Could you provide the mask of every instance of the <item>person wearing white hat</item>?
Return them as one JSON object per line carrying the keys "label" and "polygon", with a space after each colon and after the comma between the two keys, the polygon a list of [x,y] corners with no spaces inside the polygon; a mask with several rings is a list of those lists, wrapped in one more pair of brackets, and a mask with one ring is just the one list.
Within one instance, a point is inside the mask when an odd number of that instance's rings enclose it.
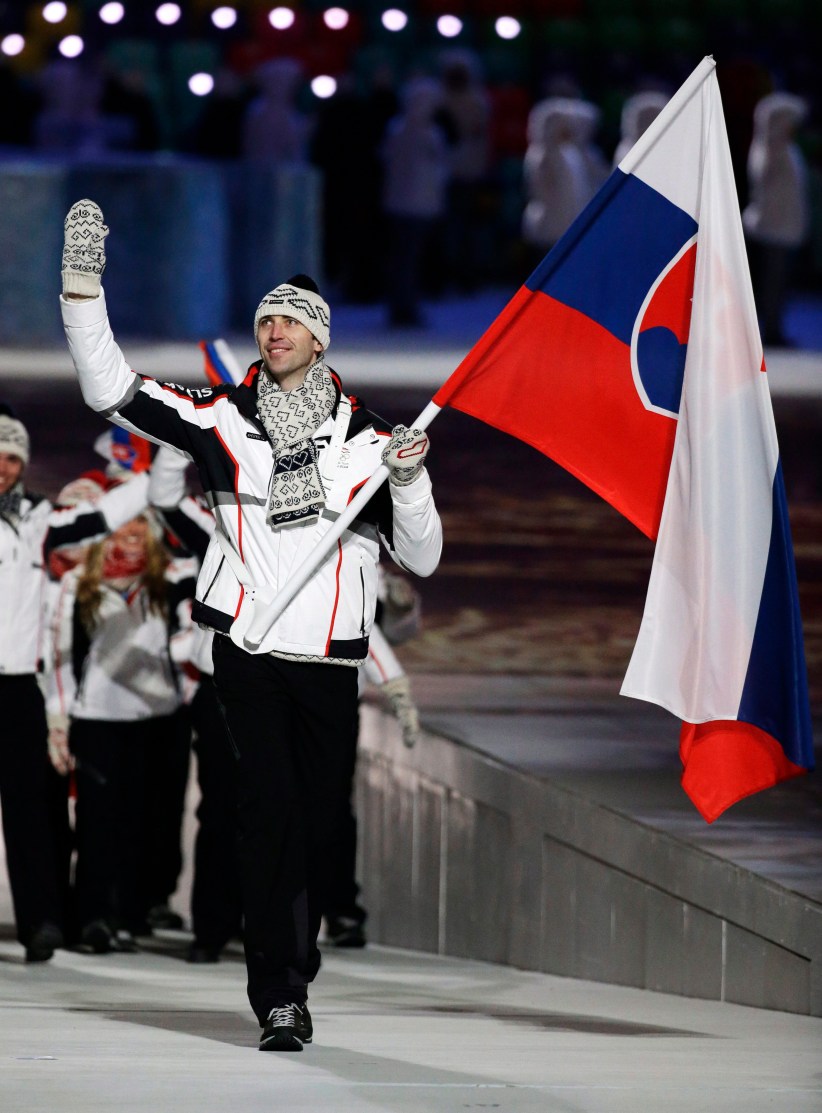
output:
{"label": "person wearing white hat", "polygon": [[[424,463],[430,442],[422,429],[390,428],[347,392],[324,360],[330,340],[330,310],[313,281],[303,274],[278,285],[262,299],[255,315],[255,337],[260,354],[241,384],[191,389],[135,373],[112,337],[101,282],[108,231],[98,206],[86,199],[73,206],[66,219],[61,308],[68,343],[86,403],[120,426],[175,449],[194,461],[217,524],[199,573],[193,620],[214,631],[214,680],[237,758],[245,948],[249,999],[262,1030],[260,1050],[299,1051],[314,1038],[306,993],[320,967],[319,937],[328,847],[346,788],[346,756],[357,713],[357,667],[366,659],[375,613],[380,541],[404,569],[427,577],[438,567],[443,534]],[[246,636],[256,599],[273,596],[301,565],[382,461],[390,476],[336,542],[334,549],[257,643]]]}
{"label": "person wearing white hat", "polygon": [[44,498],[28,491],[22,479],[31,454],[27,428],[4,406],[0,410],[0,705],[3,709],[3,729],[0,750],[0,796],[7,865],[18,938],[25,948],[27,962],[47,961],[63,942],[61,898],[54,852],[49,803],[49,770],[45,708],[37,677],[41,664],[42,624],[46,579],[42,547],[52,505]]}
{"label": "person wearing white hat", "polygon": [[755,107],[753,134],[747,161],[749,201],[741,216],[749,248],[755,297],[764,345],[790,346],[783,330],[786,303],[798,254],[810,235],[811,217],[809,169],[795,135],[808,115],[808,105],[802,98],[783,92],[774,92],[762,98]]}

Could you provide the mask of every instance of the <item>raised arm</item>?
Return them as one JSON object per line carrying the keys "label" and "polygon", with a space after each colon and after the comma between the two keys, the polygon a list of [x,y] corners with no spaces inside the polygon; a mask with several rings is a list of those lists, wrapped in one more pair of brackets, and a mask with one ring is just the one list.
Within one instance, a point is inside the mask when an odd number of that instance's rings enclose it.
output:
{"label": "raised arm", "polygon": [[200,424],[196,406],[213,397],[213,389],[189,390],[175,384],[160,383],[133,370],[115,341],[110,327],[101,279],[105,263],[105,239],[109,232],[99,208],[93,201],[83,200],[72,206],[65,220],[65,241],[63,255],[61,308],[66,336],[84,399],[90,407],[122,427],[138,433],[159,444],[166,444],[191,457],[195,452],[194,443]]}
{"label": "raised arm", "polygon": [[100,540],[143,512],[148,504],[149,476],[145,473],[139,473],[129,480],[107,491],[94,503],[85,501],[68,508],[55,508],[49,516],[49,525],[44,544],[44,550],[47,556],[55,549],[67,546],[85,545]]}

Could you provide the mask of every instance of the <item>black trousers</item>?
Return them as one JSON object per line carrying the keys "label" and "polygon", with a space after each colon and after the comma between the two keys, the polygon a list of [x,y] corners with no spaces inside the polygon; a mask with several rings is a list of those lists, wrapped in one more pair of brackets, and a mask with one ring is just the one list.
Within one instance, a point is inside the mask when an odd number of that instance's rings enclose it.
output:
{"label": "black trousers", "polygon": [[181,862],[179,845],[182,810],[181,770],[187,773],[188,745],[185,721],[179,713],[135,722],[73,719],[69,734],[70,747],[77,760],[76,843],[76,913],[80,928],[100,918],[116,928],[140,931],[149,906],[174,889]]}
{"label": "black trousers", "polygon": [[47,748],[47,728],[43,698],[35,675],[0,676],[0,707],[3,723],[0,733],[0,797],[7,865],[18,938],[25,945],[34,931],[48,921],[62,928],[61,886],[58,881],[55,851],[55,838],[50,810],[50,766]]}
{"label": "black trousers", "polygon": [[146,897],[146,909],[168,904],[177,887],[183,864],[182,831],[191,754],[191,730],[185,710],[181,709],[174,714],[152,720],[153,725],[146,738],[148,768],[146,781],[144,826],[146,833],[145,853],[142,864],[143,878],[142,884]]}
{"label": "black trousers", "polygon": [[359,714],[357,714],[355,728],[349,740],[346,753],[345,774],[346,779],[342,805],[338,813],[336,830],[329,853],[323,913],[327,919],[342,917],[353,919],[362,923],[366,918],[366,912],[358,903],[360,889],[356,879],[356,863],[358,836],[358,827],[354,804],[354,794],[359,728]]}
{"label": "black trousers", "polygon": [[347,787],[350,743],[357,715],[358,684],[356,668],[282,660],[266,654],[252,655],[238,648],[224,635],[214,637],[214,680],[238,760],[241,877],[244,919],[244,937],[250,1004],[262,1026],[272,1007],[307,1000],[307,986],[318,973],[320,958],[317,942],[325,897],[329,852]]}
{"label": "black trousers", "polygon": [[191,908],[193,933],[198,944],[214,950],[221,950],[231,937],[239,933],[242,917],[239,862],[239,832],[237,808],[236,763],[211,676],[203,676],[189,709],[197,761],[197,775],[201,798],[197,811],[198,827],[195,840]]}

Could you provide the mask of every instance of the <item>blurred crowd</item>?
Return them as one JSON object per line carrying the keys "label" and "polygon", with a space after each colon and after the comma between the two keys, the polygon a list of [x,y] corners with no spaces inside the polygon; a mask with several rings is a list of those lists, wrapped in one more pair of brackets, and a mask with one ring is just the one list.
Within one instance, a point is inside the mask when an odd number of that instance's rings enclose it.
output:
{"label": "blurred crowd", "polygon": [[[779,343],[781,292],[792,283],[817,286],[822,276],[822,146],[818,115],[819,74],[812,45],[815,27],[803,2],[721,4],[697,20],[686,2],[644,21],[637,4],[617,0],[520,3],[520,34],[508,43],[490,34],[492,6],[449,7],[462,16],[463,31],[452,41],[421,31],[447,8],[429,1],[419,6],[414,40],[387,33],[374,5],[354,5],[344,26],[332,33],[323,21],[324,5],[296,8],[291,26],[276,31],[262,5],[221,39],[206,34],[208,4],[192,4],[187,31],[142,27],[142,35],[90,39],[81,55],[73,60],[42,44],[36,64],[0,59],[0,104],[15,107],[0,114],[0,151],[27,149],[50,159],[162,153],[268,165],[313,164],[322,181],[324,277],[335,297],[350,302],[385,302],[391,325],[423,324],[421,300],[489,285],[520,283],[566,228],[703,54],[715,51],[741,207],[752,206],[746,220],[766,334]],[[185,84],[195,73],[208,74],[210,92],[198,97]]]}

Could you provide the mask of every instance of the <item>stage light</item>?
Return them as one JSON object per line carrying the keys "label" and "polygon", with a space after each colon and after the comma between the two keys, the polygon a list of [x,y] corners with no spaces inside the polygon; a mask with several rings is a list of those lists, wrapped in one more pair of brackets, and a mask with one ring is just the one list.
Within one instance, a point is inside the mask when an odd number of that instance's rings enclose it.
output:
{"label": "stage light", "polygon": [[71,59],[78,57],[84,51],[84,43],[82,38],[77,35],[69,35],[60,41],[58,48],[61,55],[66,58]]}
{"label": "stage light", "polygon": [[23,36],[17,33],[13,33],[5,36],[0,43],[0,49],[4,55],[11,57],[19,55],[25,47],[25,40]]}
{"label": "stage light", "polygon": [[522,27],[520,23],[516,18],[509,16],[504,16],[497,19],[495,26],[496,33],[501,38],[507,40],[515,39],[521,33]]}
{"label": "stage light", "polygon": [[201,72],[193,75],[189,78],[188,87],[191,93],[196,96],[200,97],[209,95],[213,90],[215,82],[211,74],[205,72]]}
{"label": "stage light", "polygon": [[125,12],[124,6],[116,0],[103,4],[98,13],[101,20],[108,25],[114,25],[120,22],[124,18]]}
{"label": "stage light", "polygon": [[337,83],[335,79],[328,75],[320,75],[312,79],[311,84],[311,88],[314,95],[320,99],[327,99],[333,96],[337,90]]}
{"label": "stage light", "polygon": [[286,7],[278,7],[271,10],[268,17],[271,26],[278,30],[286,30],[293,26],[295,19],[295,15],[293,9]]}
{"label": "stage light", "polygon": [[398,32],[402,30],[407,26],[408,20],[406,13],[398,9],[388,9],[382,13],[381,21],[386,30],[393,32]]}
{"label": "stage light", "polygon": [[211,21],[216,28],[223,30],[229,29],[235,25],[237,20],[237,12],[233,7],[227,6],[221,6],[214,10],[211,15]]}
{"label": "stage light", "polygon": [[457,17],[453,15],[441,15],[437,21],[437,29],[442,36],[448,38],[453,38],[459,35],[463,28],[462,21]]}
{"label": "stage light", "polygon": [[158,22],[165,26],[171,26],[178,22],[181,16],[181,10],[178,4],[174,3],[162,3],[156,10],[155,15]]}
{"label": "stage light", "polygon": [[61,0],[52,0],[44,5],[42,12],[43,17],[48,23],[56,24],[62,21],[65,17],[67,13],[67,5]]}
{"label": "stage light", "polygon": [[344,29],[349,24],[349,14],[345,9],[337,7],[332,7],[325,11],[323,17],[324,22],[329,29],[336,30]]}

